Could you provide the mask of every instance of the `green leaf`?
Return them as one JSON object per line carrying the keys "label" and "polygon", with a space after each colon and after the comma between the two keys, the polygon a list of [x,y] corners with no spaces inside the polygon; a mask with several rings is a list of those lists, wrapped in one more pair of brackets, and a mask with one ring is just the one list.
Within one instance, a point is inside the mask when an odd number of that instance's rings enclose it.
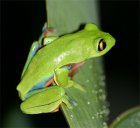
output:
{"label": "green leaf", "polygon": [[99,59],[93,59],[89,60],[79,69],[79,73],[76,74],[74,80],[78,83],[82,85],[86,90],[86,93],[84,93],[78,90],[73,88],[65,90],[67,91],[67,94],[70,98],[75,100],[77,104],[72,110],[68,109],[63,103],[62,106],[63,110],[69,123],[72,128],[103,128],[107,127],[105,120],[107,115],[108,115],[108,110],[106,106],[105,101],[106,97],[104,87],[105,87],[105,83],[104,82],[105,76],[103,75],[103,71],[101,67],[102,67],[101,63],[101,59],[97,58]]}
{"label": "green leaf", "polygon": [[49,28],[50,27],[52,27],[56,29],[59,35],[67,34],[79,29],[80,25],[84,25],[83,24],[93,22],[99,25],[98,13],[97,6],[98,8],[97,0],[46,0],[47,19],[47,20]]}
{"label": "green leaf", "polygon": [[138,107],[136,107],[131,109],[127,111],[121,115],[111,124],[110,128],[140,128],[140,106]]}
{"label": "green leaf", "polygon": [[[61,107],[70,127],[73,128],[106,128],[107,126],[106,122],[105,121],[109,112],[106,106],[105,81],[104,83],[105,78],[103,70],[102,59],[103,58],[97,58],[95,59],[91,59],[85,62],[85,64],[79,68],[79,72],[74,76],[74,81],[75,81],[80,84],[85,88],[86,92],[86,93],[80,91],[74,88],[70,88],[66,89],[66,93],[71,99],[75,101],[76,104],[73,109],[68,109],[66,105],[62,103]],[[67,33],[71,33],[78,30],[81,25],[91,22],[96,24],[99,25],[98,12],[98,5],[96,0],[46,0],[47,18],[49,28],[50,27],[51,27],[55,28],[59,36],[60,35],[67,34]]]}

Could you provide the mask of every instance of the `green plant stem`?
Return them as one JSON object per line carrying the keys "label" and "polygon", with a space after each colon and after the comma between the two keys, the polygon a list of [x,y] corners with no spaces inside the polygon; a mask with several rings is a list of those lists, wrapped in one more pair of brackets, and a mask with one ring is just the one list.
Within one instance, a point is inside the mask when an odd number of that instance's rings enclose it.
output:
{"label": "green plant stem", "polygon": [[[70,88],[66,89],[66,93],[71,99],[75,101],[76,105],[72,109],[68,109],[66,105],[62,103],[61,107],[70,127],[73,128],[106,128],[107,126],[106,122],[105,121],[107,117],[108,113],[108,110],[106,106],[105,81],[104,83],[105,78],[103,70],[102,59],[103,58],[95,58],[97,59],[92,59],[87,61],[84,65],[79,68],[79,72],[74,76],[74,81],[75,81],[80,84],[85,88],[86,92],[87,93],[84,93],[74,88]],[[98,4],[96,0],[46,0],[47,20],[49,28],[50,27],[52,27],[56,29],[57,33],[57,35],[61,35],[69,33],[71,33],[78,30],[81,25],[91,22],[96,24],[99,25],[98,10]]]}

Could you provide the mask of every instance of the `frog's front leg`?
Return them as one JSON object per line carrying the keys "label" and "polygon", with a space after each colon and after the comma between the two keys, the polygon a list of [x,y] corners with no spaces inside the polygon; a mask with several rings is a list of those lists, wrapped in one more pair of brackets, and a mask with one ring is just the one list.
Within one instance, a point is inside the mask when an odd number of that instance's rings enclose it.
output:
{"label": "frog's front leg", "polygon": [[52,86],[52,87],[41,89],[40,92],[35,94],[31,96],[27,99],[21,104],[21,109],[24,113],[29,114],[34,114],[45,113],[54,112],[58,111],[59,107],[61,104],[62,103],[66,104],[66,105],[70,110],[73,107],[68,97],[66,96],[64,88],[63,88],[59,86]]}
{"label": "frog's front leg", "polygon": [[30,49],[27,60],[26,61],[25,65],[22,72],[21,78],[22,78],[30,62],[36,53],[37,51],[41,46],[40,42],[39,44],[38,41],[34,41]]}
{"label": "frog's front leg", "polygon": [[82,86],[75,82],[69,79],[69,70],[66,68],[59,68],[55,70],[54,79],[54,80],[56,84],[65,88],[72,87],[74,87],[84,92],[85,92],[85,90]]}
{"label": "frog's front leg", "polygon": [[[48,37],[44,38],[41,36],[39,40],[40,41],[34,41],[30,49],[30,51],[28,55],[28,57],[26,61],[25,65],[22,72],[21,78],[22,78],[24,74],[27,69],[27,68],[33,57],[34,57],[38,50],[51,43],[56,39],[59,37],[51,36],[53,37]],[[43,38],[43,43],[42,41]]]}

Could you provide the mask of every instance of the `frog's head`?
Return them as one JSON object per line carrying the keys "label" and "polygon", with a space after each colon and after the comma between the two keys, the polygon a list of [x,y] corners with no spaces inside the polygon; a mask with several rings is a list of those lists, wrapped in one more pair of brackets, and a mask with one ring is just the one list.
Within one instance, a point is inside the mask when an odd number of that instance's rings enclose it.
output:
{"label": "frog's head", "polygon": [[103,55],[109,51],[115,44],[115,40],[114,37],[113,37],[108,33],[101,31],[96,25],[92,24],[87,24],[85,27],[86,30],[91,31],[91,35],[93,35],[95,36],[92,36],[91,41],[93,47],[92,48],[89,58],[93,57],[97,57]]}

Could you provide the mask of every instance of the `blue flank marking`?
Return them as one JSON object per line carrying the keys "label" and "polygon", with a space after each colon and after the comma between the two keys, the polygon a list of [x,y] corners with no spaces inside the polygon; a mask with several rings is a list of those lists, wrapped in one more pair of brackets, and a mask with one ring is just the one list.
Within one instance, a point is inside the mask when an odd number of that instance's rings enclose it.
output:
{"label": "blue flank marking", "polygon": [[49,81],[54,75],[52,75],[48,77],[39,83],[35,85],[30,89],[28,93],[34,90],[40,89],[45,87],[45,83]]}
{"label": "blue flank marking", "polygon": [[[50,74],[50,76],[46,78],[42,81],[39,83],[38,83],[31,88],[28,93],[32,92],[32,91],[44,88],[46,83],[55,76],[54,75],[53,73],[51,76]],[[64,66],[61,68],[67,68],[69,71],[71,68],[71,66]]]}

